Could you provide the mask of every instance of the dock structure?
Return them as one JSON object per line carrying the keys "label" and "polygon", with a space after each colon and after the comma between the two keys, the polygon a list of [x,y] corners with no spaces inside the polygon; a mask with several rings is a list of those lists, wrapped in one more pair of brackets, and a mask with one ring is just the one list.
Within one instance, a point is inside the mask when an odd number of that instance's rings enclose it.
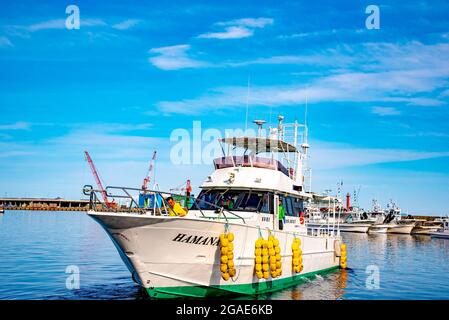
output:
{"label": "dock structure", "polygon": [[[89,211],[90,199],[71,200],[60,198],[0,198],[0,209],[9,210],[21,210],[44,211]],[[118,206],[115,208],[108,208],[100,203],[94,205],[96,211],[109,212],[133,212],[140,213],[142,210],[138,208],[130,208],[126,206]]]}
{"label": "dock structure", "polygon": [[87,211],[89,207],[89,199],[74,200],[70,200],[59,198],[0,198],[0,206],[6,210],[29,210],[52,211]]}

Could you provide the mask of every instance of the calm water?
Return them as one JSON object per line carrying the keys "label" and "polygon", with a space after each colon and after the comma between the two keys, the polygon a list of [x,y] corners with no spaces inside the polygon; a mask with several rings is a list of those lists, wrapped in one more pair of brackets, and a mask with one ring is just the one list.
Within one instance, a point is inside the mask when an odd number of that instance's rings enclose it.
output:
{"label": "calm water", "polygon": [[[0,299],[148,299],[141,289],[132,281],[128,271],[105,232],[90,218],[83,213],[73,212],[49,212],[7,211],[4,215],[0,215]],[[348,265],[351,269],[317,277],[301,285],[268,295],[257,297],[261,299],[449,299],[449,240],[433,239],[426,236],[347,234],[342,235],[348,248]],[[71,265],[80,267],[80,290],[70,290],[66,288],[66,268]],[[365,269],[370,265],[379,268],[379,289],[368,289],[366,285],[368,274]]]}

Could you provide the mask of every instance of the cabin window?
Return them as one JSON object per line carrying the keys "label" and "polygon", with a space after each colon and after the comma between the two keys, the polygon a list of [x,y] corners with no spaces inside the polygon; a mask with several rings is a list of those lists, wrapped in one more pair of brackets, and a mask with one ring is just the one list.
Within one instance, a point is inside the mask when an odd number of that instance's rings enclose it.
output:
{"label": "cabin window", "polygon": [[262,205],[260,209],[260,212],[265,213],[269,213],[273,214],[273,203],[274,199],[273,199],[272,195],[268,194],[264,194],[262,198]]}
{"label": "cabin window", "polygon": [[195,207],[204,210],[215,210],[221,207],[229,210],[238,211],[258,211],[266,213],[272,212],[272,207],[268,193],[249,191],[236,191],[214,190],[209,190],[207,191],[202,191],[198,197]]}
{"label": "cabin window", "polygon": [[300,212],[304,212],[304,204],[303,200],[296,198],[294,198],[293,203],[295,214],[298,216],[300,216]]}
{"label": "cabin window", "polygon": [[287,202],[287,208],[286,215],[289,216],[295,216],[295,212],[293,206],[293,199],[292,197],[288,197],[286,198]]}

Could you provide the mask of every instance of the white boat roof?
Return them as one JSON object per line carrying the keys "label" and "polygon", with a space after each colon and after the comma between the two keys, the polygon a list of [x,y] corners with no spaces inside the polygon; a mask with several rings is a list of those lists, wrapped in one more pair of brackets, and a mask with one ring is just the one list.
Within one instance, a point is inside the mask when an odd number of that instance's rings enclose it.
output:
{"label": "white boat roof", "polygon": [[260,137],[231,137],[219,139],[221,142],[226,143],[232,145],[236,147],[246,148],[257,153],[260,152],[266,152],[270,151],[279,152],[296,152],[297,148],[293,145],[284,141],[276,139],[272,139]]}

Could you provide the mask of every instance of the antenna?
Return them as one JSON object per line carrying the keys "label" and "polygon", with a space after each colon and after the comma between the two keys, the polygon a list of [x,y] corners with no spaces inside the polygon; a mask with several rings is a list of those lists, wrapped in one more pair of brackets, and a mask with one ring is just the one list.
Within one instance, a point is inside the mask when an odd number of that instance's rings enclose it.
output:
{"label": "antenna", "polygon": [[266,121],[264,120],[256,120],[252,121],[258,126],[258,136],[260,139],[262,132],[262,127],[265,122],[266,124]]}
{"label": "antenna", "polygon": [[250,75],[248,74],[247,90],[246,105],[246,110],[245,127],[245,131],[247,131],[248,125],[248,115],[249,103],[250,85]]}

